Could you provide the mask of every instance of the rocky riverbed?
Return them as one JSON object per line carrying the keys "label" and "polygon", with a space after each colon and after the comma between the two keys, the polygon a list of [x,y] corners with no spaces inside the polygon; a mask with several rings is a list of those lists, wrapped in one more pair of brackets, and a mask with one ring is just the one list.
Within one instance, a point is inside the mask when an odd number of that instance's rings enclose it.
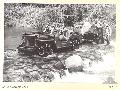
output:
{"label": "rocky riverbed", "polygon": [[[112,45],[81,45],[80,48],[73,51],[66,52],[60,53],[55,53],[46,57],[42,57],[35,55],[31,56],[21,55],[18,54],[17,50],[10,49],[4,51],[4,61],[3,80],[5,82],[94,82],[94,83],[98,82],[103,83],[109,77],[110,77],[114,78],[115,74],[115,69],[114,71],[115,63],[114,50],[114,46]],[[83,62],[83,71],[77,71],[69,72],[66,68],[65,60],[71,56],[74,55],[80,56]],[[75,64],[74,60],[73,61]]]}

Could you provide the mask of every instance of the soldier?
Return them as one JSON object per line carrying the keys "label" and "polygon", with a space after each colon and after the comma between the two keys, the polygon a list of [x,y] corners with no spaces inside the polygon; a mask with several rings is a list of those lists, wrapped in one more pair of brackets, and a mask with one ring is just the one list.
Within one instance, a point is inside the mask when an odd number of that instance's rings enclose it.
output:
{"label": "soldier", "polygon": [[87,18],[83,21],[83,25],[81,29],[81,32],[82,36],[85,32],[89,31],[89,30],[91,27],[92,26],[91,23],[90,23],[88,18]]}
{"label": "soldier", "polygon": [[53,35],[55,33],[53,33],[55,30],[55,26],[50,26],[49,30],[50,28],[50,34]]}
{"label": "soldier", "polygon": [[105,32],[104,39],[107,43],[108,46],[110,43],[110,38],[112,31],[109,25],[108,24],[105,28]]}
{"label": "soldier", "polygon": [[61,31],[60,34],[59,39],[62,40],[67,40],[67,39],[64,35],[63,31]]}
{"label": "soldier", "polygon": [[49,26],[46,26],[44,32],[47,34],[51,33],[50,32]]}
{"label": "soldier", "polygon": [[96,30],[98,33],[98,38],[99,36],[98,41],[99,44],[103,44],[104,43],[103,32],[103,26],[101,21],[99,20],[101,19],[97,19],[95,23]]}
{"label": "soldier", "polygon": [[65,34],[66,39],[69,39],[70,35],[70,33],[74,32],[73,31],[73,28],[69,27],[70,28],[66,27],[62,30],[65,30],[63,31]]}

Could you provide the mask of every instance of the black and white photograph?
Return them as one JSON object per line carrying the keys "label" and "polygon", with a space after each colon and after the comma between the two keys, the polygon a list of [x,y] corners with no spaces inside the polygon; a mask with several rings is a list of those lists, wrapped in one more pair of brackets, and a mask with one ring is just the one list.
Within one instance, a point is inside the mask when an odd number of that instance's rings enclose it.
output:
{"label": "black and white photograph", "polygon": [[115,56],[116,34],[116,4],[55,4],[33,3],[4,3],[4,53],[3,76],[3,82],[69,82],[88,83],[111,84],[117,83],[115,77],[116,60]]}

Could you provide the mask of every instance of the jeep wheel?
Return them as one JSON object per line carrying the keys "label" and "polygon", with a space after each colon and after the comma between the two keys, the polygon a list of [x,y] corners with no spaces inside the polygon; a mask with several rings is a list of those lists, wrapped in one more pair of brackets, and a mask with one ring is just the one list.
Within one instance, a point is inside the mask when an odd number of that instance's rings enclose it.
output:
{"label": "jeep wheel", "polygon": [[39,56],[44,56],[45,55],[45,51],[44,48],[39,48],[38,53]]}

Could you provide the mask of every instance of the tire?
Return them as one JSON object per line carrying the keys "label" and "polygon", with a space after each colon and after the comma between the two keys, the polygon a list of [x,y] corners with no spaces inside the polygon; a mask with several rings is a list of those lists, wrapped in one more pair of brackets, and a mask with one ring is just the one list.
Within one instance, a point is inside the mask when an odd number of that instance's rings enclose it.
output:
{"label": "tire", "polygon": [[38,53],[39,56],[44,56],[45,54],[45,50],[43,48],[39,48]]}

